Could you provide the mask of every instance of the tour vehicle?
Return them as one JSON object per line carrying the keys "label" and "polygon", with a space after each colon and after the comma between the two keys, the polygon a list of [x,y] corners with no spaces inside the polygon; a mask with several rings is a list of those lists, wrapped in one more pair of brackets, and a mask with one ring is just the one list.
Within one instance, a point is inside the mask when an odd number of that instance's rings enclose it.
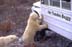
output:
{"label": "tour vehicle", "polygon": [[71,40],[72,40],[72,0],[41,0],[35,3],[33,3],[33,5],[31,9],[33,10],[31,11],[36,11],[39,15],[43,15],[44,17],[44,22],[45,20],[48,24],[48,28],[57,33],[60,34],[60,35],[65,37]]}

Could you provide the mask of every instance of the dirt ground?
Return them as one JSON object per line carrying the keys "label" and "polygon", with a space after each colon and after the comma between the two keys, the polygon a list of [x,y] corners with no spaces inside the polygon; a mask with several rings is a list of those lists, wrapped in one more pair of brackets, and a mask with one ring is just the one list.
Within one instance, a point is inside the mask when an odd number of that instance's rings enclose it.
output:
{"label": "dirt ground", "polygon": [[[22,35],[27,23],[27,20],[31,11],[32,4],[35,2],[39,0],[0,0],[0,24],[3,25],[1,23],[6,22],[6,21],[12,23],[12,24],[8,24],[8,25],[12,25],[10,30],[9,30],[5,28],[5,29],[3,28],[3,26],[0,27],[2,29],[0,30],[0,36],[10,35],[11,34],[17,35],[18,37],[21,37],[22,34]],[[71,42],[69,40],[55,33],[54,36],[52,38],[50,38],[43,42],[43,43],[40,43],[38,42],[36,43],[37,47],[67,47],[68,43]],[[20,43],[17,41],[9,45],[9,47],[24,47],[23,43]],[[6,25],[6,23],[4,25]],[[12,26],[14,27],[12,28]],[[9,26],[8,28],[10,28]],[[13,23],[15,23],[13,24]],[[14,25],[14,26],[13,25]],[[3,30],[4,29],[4,30]]]}

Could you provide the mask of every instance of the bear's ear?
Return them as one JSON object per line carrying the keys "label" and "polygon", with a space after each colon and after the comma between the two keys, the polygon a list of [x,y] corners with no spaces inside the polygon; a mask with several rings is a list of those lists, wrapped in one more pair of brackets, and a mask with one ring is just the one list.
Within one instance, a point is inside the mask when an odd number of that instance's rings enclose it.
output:
{"label": "bear's ear", "polygon": [[14,39],[12,36],[11,39]]}
{"label": "bear's ear", "polygon": [[29,18],[29,19],[37,21],[35,20],[39,19],[39,17],[35,12],[31,12]]}

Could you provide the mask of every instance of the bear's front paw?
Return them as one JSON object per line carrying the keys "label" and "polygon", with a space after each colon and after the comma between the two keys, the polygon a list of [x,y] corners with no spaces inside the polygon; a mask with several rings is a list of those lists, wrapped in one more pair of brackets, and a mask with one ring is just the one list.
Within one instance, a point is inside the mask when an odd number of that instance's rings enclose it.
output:
{"label": "bear's front paw", "polygon": [[44,21],[43,23],[45,26],[45,28],[48,28],[48,23]]}
{"label": "bear's front paw", "polygon": [[45,22],[45,27],[48,28],[48,24],[46,23]]}

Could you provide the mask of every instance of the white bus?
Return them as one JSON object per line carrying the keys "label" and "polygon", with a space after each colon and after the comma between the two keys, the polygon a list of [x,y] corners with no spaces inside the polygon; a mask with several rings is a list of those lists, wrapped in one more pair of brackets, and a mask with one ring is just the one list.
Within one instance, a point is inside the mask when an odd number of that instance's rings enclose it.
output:
{"label": "white bus", "polygon": [[44,17],[44,21],[48,22],[48,26],[50,26],[48,28],[61,35],[71,40],[72,40],[72,0],[41,0],[38,2],[34,3],[32,7],[32,11],[34,11],[38,12],[38,13],[43,15]]}

